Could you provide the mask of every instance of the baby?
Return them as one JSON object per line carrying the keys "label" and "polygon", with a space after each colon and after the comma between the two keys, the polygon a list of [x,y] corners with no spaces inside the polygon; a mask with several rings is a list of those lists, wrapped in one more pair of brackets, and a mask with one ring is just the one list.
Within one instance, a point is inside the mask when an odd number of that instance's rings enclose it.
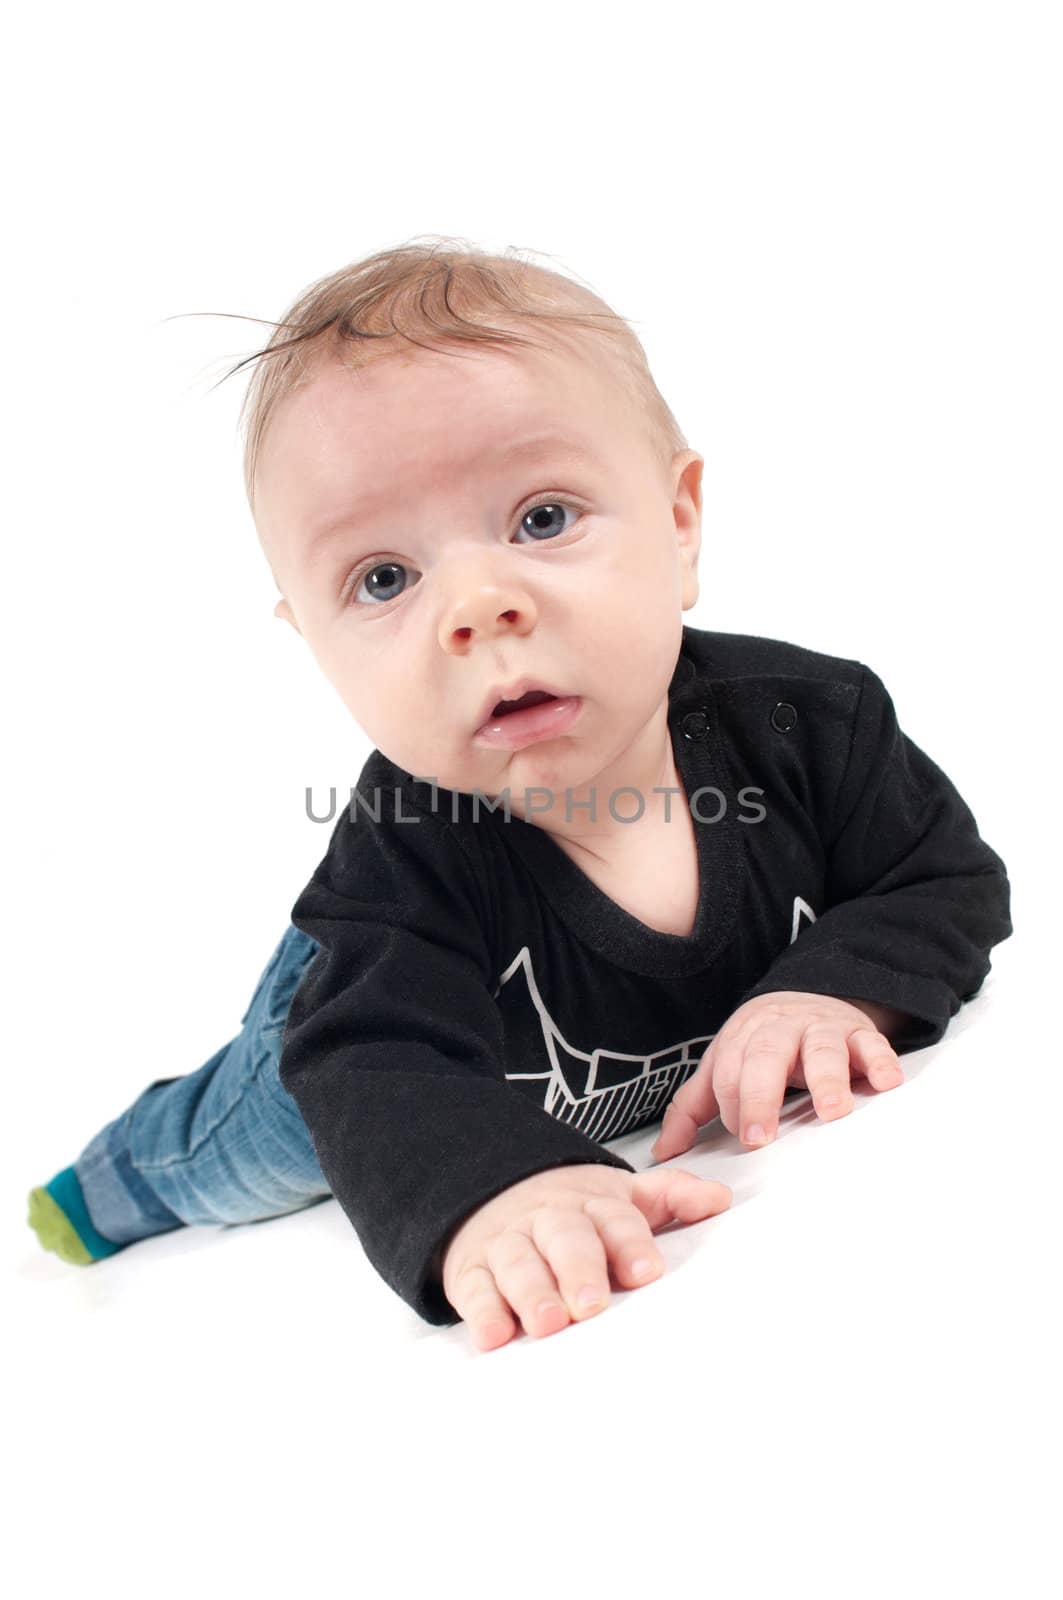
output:
{"label": "baby", "polygon": [[661,1163],[691,1148],[700,1125],[716,1117],[748,1147],[772,1140],[785,1093],[807,1090],[822,1119],[847,1115],[856,1078],[881,1091],[903,1082],[898,1055],[933,1044],[990,971],[989,951],[1012,932],[1007,872],[949,779],[899,728],[889,694],[869,666],[770,638],[702,631],[682,623],[698,597],[702,458],[686,445],[631,328],[577,281],[516,259],[451,246],[387,250],[315,283],[291,308],[258,358],[247,400],[246,485],[257,529],[290,622],[374,747],[232,1040],[193,1074],[156,1081],[30,1201],[30,1225],[65,1260],[87,1263],[178,1225],[256,1221],[336,1196],[380,1276],[429,1323],[466,1321],[478,1349],[553,1333],[607,1305],[611,1280],[634,1289],[663,1271],[654,1231],[725,1211],[731,1191],[674,1166],[635,1172],[607,1143],[664,1115],[653,1153]]}

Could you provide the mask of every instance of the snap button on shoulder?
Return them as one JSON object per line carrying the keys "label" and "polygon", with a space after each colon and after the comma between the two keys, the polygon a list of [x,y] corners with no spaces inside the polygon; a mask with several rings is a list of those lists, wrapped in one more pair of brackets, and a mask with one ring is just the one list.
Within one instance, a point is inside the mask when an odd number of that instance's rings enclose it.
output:
{"label": "snap button on shoulder", "polygon": [[798,714],[796,708],[788,702],[781,702],[776,705],[771,713],[770,720],[772,725],[778,732],[785,733],[791,731],[798,721]]}
{"label": "snap button on shoulder", "polygon": [[709,721],[705,711],[695,711],[687,714],[681,719],[680,728],[685,738],[695,741],[702,741],[708,737],[709,731]]}

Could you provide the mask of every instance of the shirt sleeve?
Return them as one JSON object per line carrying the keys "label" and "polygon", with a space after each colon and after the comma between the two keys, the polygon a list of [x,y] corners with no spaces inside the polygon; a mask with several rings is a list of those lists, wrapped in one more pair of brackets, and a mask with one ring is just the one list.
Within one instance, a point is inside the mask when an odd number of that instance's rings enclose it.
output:
{"label": "shirt sleeve", "polygon": [[534,1172],[571,1163],[598,1163],[635,1171],[627,1162],[550,1116],[505,1078],[503,1035],[480,893],[472,861],[446,820],[421,812],[400,819],[347,813],[334,831],[328,852],[292,909],[292,922],[320,944],[291,1003],[283,1038],[280,1077],[306,1124],[323,1174],[379,1275],[427,1322],[444,1325],[460,1320],[442,1292],[438,1271],[449,1236],[476,1207]]}
{"label": "shirt sleeve", "polygon": [[804,928],[742,999],[785,989],[867,1000],[898,1008],[912,1019],[891,1041],[898,1054],[936,1044],[963,1003],[976,995],[990,969],[989,950],[1012,934],[1009,881],[1001,858],[980,838],[975,817],[944,772],[899,729],[892,700],[877,675],[864,665],[848,760],[826,832],[825,910]]}

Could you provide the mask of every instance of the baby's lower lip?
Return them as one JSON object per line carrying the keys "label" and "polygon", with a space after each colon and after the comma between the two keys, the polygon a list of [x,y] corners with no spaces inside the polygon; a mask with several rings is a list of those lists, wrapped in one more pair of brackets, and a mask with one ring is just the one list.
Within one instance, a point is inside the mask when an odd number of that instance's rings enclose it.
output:
{"label": "baby's lower lip", "polygon": [[473,735],[477,743],[496,748],[516,750],[536,742],[558,736],[568,730],[579,714],[582,704],[580,696],[565,696],[545,702],[499,717],[491,718]]}

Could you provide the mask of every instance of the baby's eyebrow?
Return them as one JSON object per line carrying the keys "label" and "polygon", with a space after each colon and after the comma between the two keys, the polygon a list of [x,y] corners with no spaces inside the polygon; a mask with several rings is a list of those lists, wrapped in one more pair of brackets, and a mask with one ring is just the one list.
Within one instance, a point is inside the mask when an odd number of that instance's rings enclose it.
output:
{"label": "baby's eyebrow", "polygon": [[[548,456],[553,460],[563,460],[581,465],[594,464],[598,454],[577,439],[554,431],[550,431],[517,439],[484,459],[488,469],[500,464],[505,465],[517,460],[540,460]],[[370,496],[349,502],[342,512],[311,529],[309,542],[305,552],[307,557],[313,555],[336,534],[350,527],[363,515],[372,510],[380,496]]]}
{"label": "baby's eyebrow", "polygon": [[498,452],[497,459],[505,462],[520,458],[537,458],[550,452],[585,461],[593,460],[596,455],[576,438],[554,431],[514,440],[507,448]]}

